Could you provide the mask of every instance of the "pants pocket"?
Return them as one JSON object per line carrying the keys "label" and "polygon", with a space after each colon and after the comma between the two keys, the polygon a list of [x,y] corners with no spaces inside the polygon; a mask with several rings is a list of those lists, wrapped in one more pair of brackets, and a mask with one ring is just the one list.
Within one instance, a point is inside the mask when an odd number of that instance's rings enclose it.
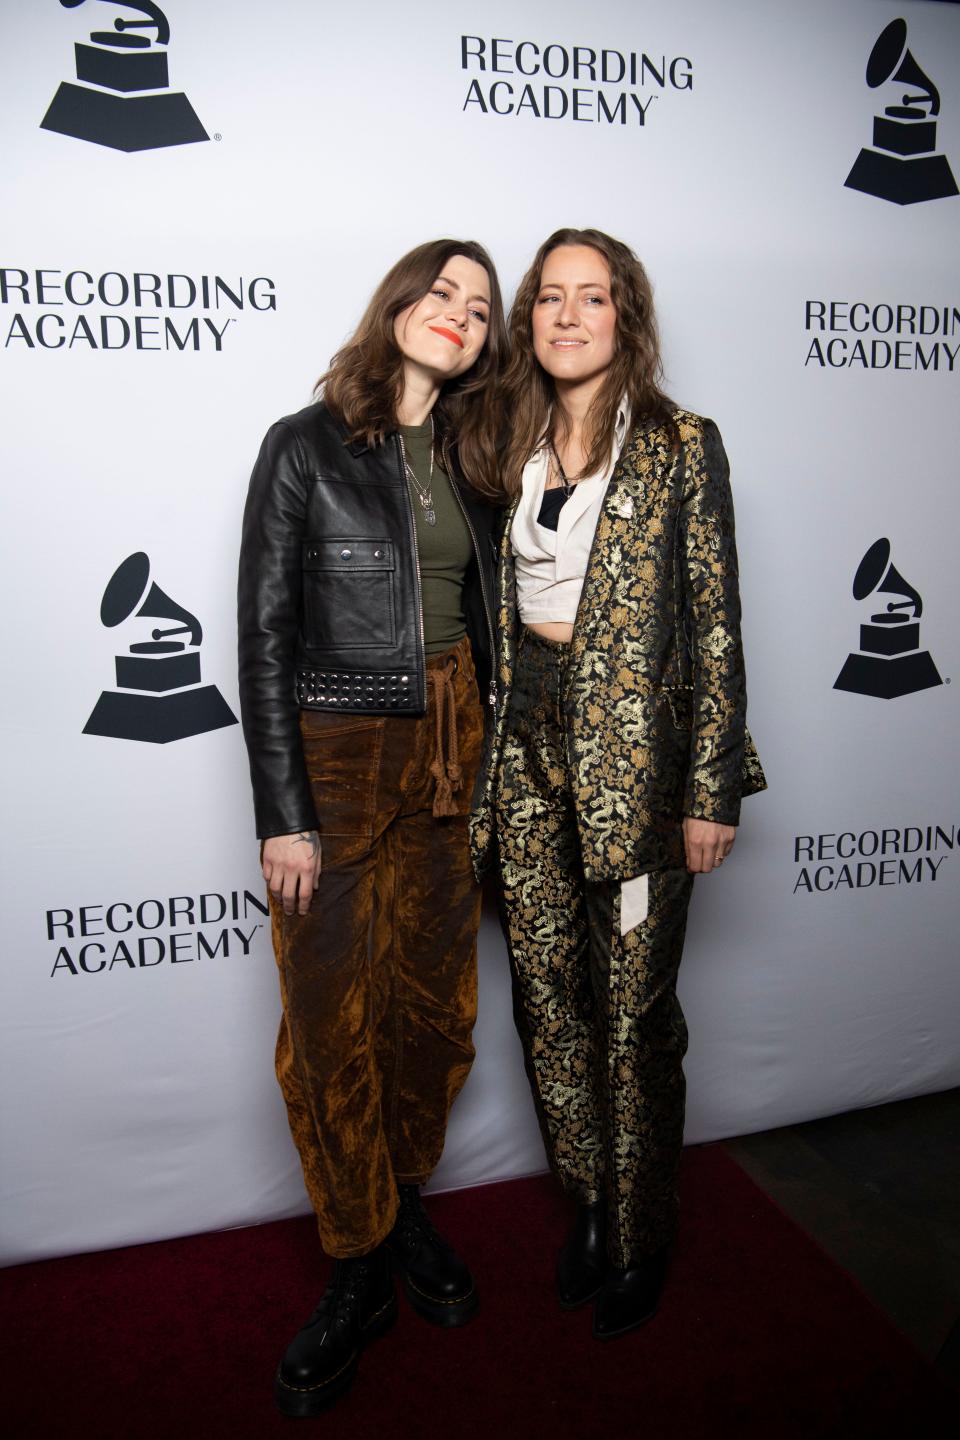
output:
{"label": "pants pocket", "polygon": [[369,839],[373,832],[376,793],[383,739],[384,719],[377,717],[350,716],[318,711],[302,711],[300,720],[304,754],[321,836],[354,836]]}

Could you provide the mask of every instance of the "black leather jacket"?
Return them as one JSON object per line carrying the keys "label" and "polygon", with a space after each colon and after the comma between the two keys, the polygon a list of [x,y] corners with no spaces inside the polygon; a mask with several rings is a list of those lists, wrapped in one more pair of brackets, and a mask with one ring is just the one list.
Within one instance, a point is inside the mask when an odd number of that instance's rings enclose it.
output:
{"label": "black leather jacket", "polygon": [[[239,674],[242,721],[250,762],[259,838],[316,828],[316,817],[302,751],[298,717],[300,707],[377,714],[423,714],[426,690],[420,578],[413,513],[397,435],[375,449],[348,444],[342,428],[320,402],[276,423],[266,435],[251,478],[243,524],[238,593]],[[462,481],[453,481],[473,538],[474,558],[466,577],[463,607],[483,699],[490,693],[492,670],[493,527],[498,514]],[[456,475],[449,453],[444,454],[447,472]]]}

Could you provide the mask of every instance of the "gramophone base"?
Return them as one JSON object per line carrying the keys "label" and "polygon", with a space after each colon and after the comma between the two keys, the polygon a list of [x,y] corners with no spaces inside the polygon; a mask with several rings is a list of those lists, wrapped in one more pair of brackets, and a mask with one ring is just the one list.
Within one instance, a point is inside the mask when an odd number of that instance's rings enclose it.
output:
{"label": "gramophone base", "polygon": [[903,206],[951,196],[958,194],[958,188],[946,157],[942,154],[903,159],[891,154],[862,148],[845,182],[845,186]]}
{"label": "gramophone base", "polygon": [[116,684],[121,691],[133,690],[163,693],[199,684],[201,677],[199,652],[189,651],[179,654],[154,656],[136,655],[116,655],[115,660]]}
{"label": "gramophone base", "polygon": [[75,45],[76,74],[79,81],[125,93],[167,89],[169,85],[167,52],[137,50],[118,53],[95,46],[79,43]]}
{"label": "gramophone base", "polygon": [[175,694],[161,695],[146,695],[127,692],[103,692],[85,726],[83,732],[112,738],[162,744],[236,724],[237,720],[215,685],[209,685]]}
{"label": "gramophone base", "polygon": [[891,699],[943,684],[930,652],[919,652],[914,654],[886,659],[878,656],[850,654],[843,666],[833,688],[877,698]]}
{"label": "gramophone base", "polygon": [[173,93],[126,98],[63,82],[59,87],[41,124],[41,128],[129,153],[144,150],[210,140],[208,135],[185,94]]}

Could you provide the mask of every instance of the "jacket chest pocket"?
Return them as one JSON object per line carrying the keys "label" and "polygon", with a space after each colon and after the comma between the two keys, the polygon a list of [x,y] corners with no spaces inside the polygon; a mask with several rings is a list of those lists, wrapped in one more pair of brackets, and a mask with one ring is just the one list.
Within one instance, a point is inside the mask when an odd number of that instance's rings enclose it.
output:
{"label": "jacket chest pocket", "polygon": [[394,587],[395,561],[393,541],[343,537],[304,542],[302,554],[304,639],[308,648],[328,650],[342,649],[389,648],[396,645],[396,624]]}

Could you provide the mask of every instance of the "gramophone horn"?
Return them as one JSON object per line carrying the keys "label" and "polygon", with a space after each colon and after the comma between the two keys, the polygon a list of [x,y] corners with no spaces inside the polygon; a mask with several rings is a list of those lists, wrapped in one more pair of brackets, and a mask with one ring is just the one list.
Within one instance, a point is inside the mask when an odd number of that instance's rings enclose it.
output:
{"label": "gramophone horn", "polygon": [[[890,540],[884,536],[868,548],[856,572],[853,584],[853,597],[858,600],[863,600],[874,591],[901,596],[912,604],[917,618],[922,614],[922,601],[920,595],[900,574],[890,560]],[[903,608],[888,606],[888,610]]]}
{"label": "gramophone horn", "polygon": [[925,73],[908,50],[905,55],[903,61],[892,78],[905,84],[917,87],[924,93],[915,96],[903,95],[903,104],[908,105],[913,103],[930,101],[929,116],[937,116],[940,111],[940,97],[937,88],[933,82]]}
{"label": "gramophone horn", "polygon": [[[128,29],[137,28],[156,27],[158,44],[168,45],[170,37],[169,22],[161,9],[151,0],[143,0],[142,4],[133,0],[125,6],[150,17],[147,21],[115,20],[115,31],[95,32],[90,37],[94,42],[104,44],[109,43],[118,44],[117,35]],[[62,7],[70,9],[78,8],[85,0],[60,0]],[[137,43],[138,49],[141,44],[138,37]],[[149,41],[145,40],[141,43],[147,45]]]}
{"label": "gramophone horn", "polygon": [[866,80],[869,88],[876,88],[891,77],[906,49],[907,33],[907,23],[901,18],[892,21],[885,27],[876,41],[869,57],[866,70]]}
{"label": "gramophone horn", "polygon": [[[866,67],[866,80],[869,88],[877,88],[891,78],[909,85],[917,85],[924,93],[919,97],[913,98],[931,102],[931,115],[938,115],[940,110],[940,98],[936,86],[922,70],[906,46],[907,36],[906,22],[901,18],[890,22],[881,33],[872,50]],[[904,104],[909,103],[910,97],[904,96]]]}
{"label": "gramophone horn", "polygon": [[185,629],[191,632],[190,643],[195,646],[200,645],[202,638],[202,629],[198,619],[175,602],[154,582],[137,612],[140,617],[149,616],[158,618],[180,620],[182,624],[172,629],[153,629],[153,639],[158,640],[168,635],[180,633]]}
{"label": "gramophone horn", "polygon": [[864,600],[880,583],[888,564],[890,555],[890,541],[886,538],[881,538],[868,548],[856,572],[853,584],[853,595],[856,600]]}
{"label": "gramophone horn", "polygon": [[[891,564],[888,568],[881,582],[877,588],[878,592],[900,596],[911,603],[913,607],[914,618],[919,618],[922,613],[922,600],[918,592],[900,575],[895,566]],[[901,609],[906,607],[888,605],[888,610]]]}
{"label": "gramophone horn", "polygon": [[149,578],[149,559],[145,552],[136,552],[124,560],[114,573],[107,585],[102,599],[100,615],[102,623],[111,628],[119,624],[133,614],[181,621],[182,625],[171,631],[153,631],[153,638],[158,641],[163,635],[189,630],[191,634],[190,644],[199,645],[202,639],[202,628],[197,618],[176,603],[154,583],[147,589]]}
{"label": "gramophone horn", "polygon": [[105,627],[114,627],[130,616],[146,590],[149,577],[149,557],[143,552],[136,552],[123,561],[114,573],[105,589],[101,605],[100,618]]}

